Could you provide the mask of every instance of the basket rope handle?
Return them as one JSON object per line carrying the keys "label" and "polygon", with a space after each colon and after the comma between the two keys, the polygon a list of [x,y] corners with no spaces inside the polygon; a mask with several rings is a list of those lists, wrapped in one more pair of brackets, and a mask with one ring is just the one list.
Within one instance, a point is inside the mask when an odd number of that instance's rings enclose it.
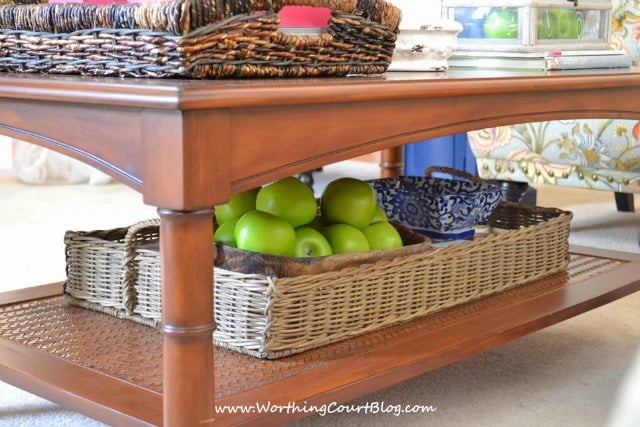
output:
{"label": "basket rope handle", "polygon": [[123,272],[122,285],[123,283],[123,303],[128,313],[132,315],[137,303],[137,294],[135,286],[137,277],[137,270],[134,264],[140,234],[148,233],[151,229],[153,233],[157,233],[161,222],[157,217],[152,219],[144,220],[131,225],[128,229],[123,241],[124,245]]}
{"label": "basket rope handle", "polygon": [[475,183],[481,184],[483,183],[482,179],[477,176],[464,171],[449,167],[441,166],[432,166],[425,169],[424,174],[427,177],[432,177],[433,172],[438,172],[452,175],[460,177],[468,180]]}
{"label": "basket rope handle", "polygon": [[277,12],[285,6],[308,6],[329,9],[357,15],[361,15],[386,26],[395,31],[398,27],[401,19],[401,13],[400,9],[385,0],[214,0],[218,12],[224,11],[225,16],[232,16],[237,14],[246,13],[259,10],[272,10]]}

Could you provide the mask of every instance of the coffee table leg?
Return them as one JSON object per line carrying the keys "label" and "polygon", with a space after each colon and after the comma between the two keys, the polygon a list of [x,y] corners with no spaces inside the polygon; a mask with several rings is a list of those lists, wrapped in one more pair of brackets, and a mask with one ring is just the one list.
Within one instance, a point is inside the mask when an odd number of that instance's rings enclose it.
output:
{"label": "coffee table leg", "polygon": [[163,371],[163,400],[164,426],[202,426],[214,424],[214,377],[213,364],[214,350],[212,334],[215,328],[213,317],[213,263],[214,259],[212,211],[182,212],[158,209],[160,216],[162,295]]}

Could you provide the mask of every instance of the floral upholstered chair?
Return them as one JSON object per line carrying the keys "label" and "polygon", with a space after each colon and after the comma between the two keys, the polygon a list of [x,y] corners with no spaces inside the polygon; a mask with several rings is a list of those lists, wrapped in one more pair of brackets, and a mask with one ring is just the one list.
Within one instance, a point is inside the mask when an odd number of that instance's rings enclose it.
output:
{"label": "floral upholstered chair", "polygon": [[[476,158],[478,173],[482,178],[514,183],[550,184],[613,191],[618,209],[622,211],[633,211],[633,193],[640,193],[640,122],[635,120],[607,119],[570,120],[537,122],[478,130],[467,134],[471,150]],[[638,63],[640,36],[640,0],[613,0],[611,43],[613,47],[628,51],[634,65]]]}

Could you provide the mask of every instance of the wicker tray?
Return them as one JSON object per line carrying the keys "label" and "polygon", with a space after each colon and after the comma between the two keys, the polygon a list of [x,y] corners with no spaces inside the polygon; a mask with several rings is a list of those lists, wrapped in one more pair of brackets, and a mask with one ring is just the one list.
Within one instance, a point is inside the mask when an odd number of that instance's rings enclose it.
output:
{"label": "wicker tray", "polygon": [[[414,253],[398,257],[390,257],[337,270],[284,278],[238,272],[215,267],[215,320],[218,326],[213,336],[217,345],[261,358],[276,359],[409,320],[486,296],[565,270],[568,264],[568,236],[572,213],[555,209],[502,203],[489,219],[489,226],[473,240],[438,249],[423,247]],[[141,231],[124,228],[116,231],[67,232],[65,236],[68,278],[65,284],[65,295],[69,303],[157,327],[161,314],[159,252],[152,242],[158,238],[152,221],[150,229]],[[136,244],[133,253],[124,253],[124,234]],[[152,238],[139,237],[148,231]]]}
{"label": "wicker tray", "polygon": [[[85,3],[41,4],[36,0],[31,4],[23,4],[27,0],[15,0],[9,5],[0,5],[0,71],[160,78],[177,77],[201,78],[336,76],[351,74],[375,74],[385,72],[391,62],[401,15],[399,9],[383,0],[152,0],[134,4],[98,5]],[[303,5],[331,8],[332,14],[326,34],[286,34],[278,29],[280,19],[277,12],[286,5],[298,6]]]}

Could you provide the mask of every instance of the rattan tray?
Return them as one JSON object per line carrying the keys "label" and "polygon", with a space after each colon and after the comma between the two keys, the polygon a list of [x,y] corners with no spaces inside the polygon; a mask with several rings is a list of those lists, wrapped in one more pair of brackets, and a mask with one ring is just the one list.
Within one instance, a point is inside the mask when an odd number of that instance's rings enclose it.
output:
{"label": "rattan tray", "polygon": [[[568,236],[572,213],[556,209],[534,207],[502,202],[489,219],[489,226],[473,240],[437,249],[426,245],[414,253],[388,257],[337,270],[284,278],[256,274],[248,274],[215,267],[215,319],[217,327],[214,337],[217,345],[261,358],[276,359],[409,320],[493,294],[565,270],[568,264]],[[161,316],[159,251],[153,243],[158,237],[157,221],[151,221],[133,229],[124,228],[114,231],[66,232],[67,277],[64,293],[69,303],[157,327]],[[136,244],[132,254],[124,249],[125,235]]]}
{"label": "rattan tray", "polygon": [[[153,0],[132,4],[99,5],[86,3],[39,4],[38,0],[26,5],[26,0],[13,0],[14,4],[0,5],[0,71],[160,78],[180,77],[200,78],[339,76],[351,74],[377,74],[386,71],[392,59],[401,14],[399,9],[383,0]],[[331,8],[332,14],[326,34],[296,34],[279,30],[280,16],[276,13],[286,5],[297,6],[302,5]]]}

